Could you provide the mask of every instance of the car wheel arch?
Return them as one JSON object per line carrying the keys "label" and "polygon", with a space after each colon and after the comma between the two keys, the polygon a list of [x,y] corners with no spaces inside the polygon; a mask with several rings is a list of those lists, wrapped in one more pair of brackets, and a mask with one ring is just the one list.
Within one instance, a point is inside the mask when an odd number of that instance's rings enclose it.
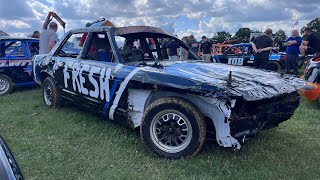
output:
{"label": "car wheel arch", "polygon": [[48,72],[41,72],[40,75],[40,80],[42,84],[46,78],[49,77],[53,78],[54,79],[53,75],[52,77]]}
{"label": "car wheel arch", "polygon": [[194,102],[189,101],[187,97],[181,93],[164,91],[154,91],[150,90],[134,89],[129,89],[128,102],[128,116],[133,125],[131,125],[135,128],[139,127],[141,123],[142,119],[142,117],[146,109],[154,102],[160,99],[168,97],[176,97],[181,98],[189,102],[195,106],[197,107],[198,106],[194,104]]}
{"label": "car wheel arch", "polygon": [[189,102],[199,109],[200,112],[202,113],[206,120],[209,119],[212,121],[212,120],[208,114],[201,108],[199,108],[199,104],[200,104],[205,100],[196,100],[196,98],[191,98],[191,99],[186,95],[184,95],[180,93],[175,92],[161,91],[157,91],[155,92],[151,92],[147,99],[146,100],[144,104],[144,112],[147,108],[147,107],[151,105],[151,104],[159,99],[167,97],[176,97],[181,98]]}
{"label": "car wheel arch", "polygon": [[[237,140],[231,136],[230,132],[231,134],[229,123],[230,122],[225,120],[230,118],[231,108],[235,106],[236,99],[229,100],[224,98],[218,98],[212,97],[212,98],[199,95],[188,94],[184,94],[173,92],[167,92],[159,91],[149,96],[145,104],[145,109],[151,104],[157,100],[162,98],[169,97],[177,97],[187,101],[194,105],[201,112],[204,117],[206,121],[211,120],[211,122],[205,122],[211,126],[207,126],[207,130],[208,130],[217,134],[216,139],[219,145],[226,147],[234,147],[240,149],[241,146]],[[226,104],[231,104],[228,110],[228,107]]]}

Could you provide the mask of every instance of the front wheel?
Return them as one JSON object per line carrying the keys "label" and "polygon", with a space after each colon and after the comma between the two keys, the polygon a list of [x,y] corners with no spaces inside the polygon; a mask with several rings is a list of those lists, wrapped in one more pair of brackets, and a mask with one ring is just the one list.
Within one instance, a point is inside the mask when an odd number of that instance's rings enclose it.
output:
{"label": "front wheel", "polygon": [[62,104],[62,99],[60,93],[60,92],[54,81],[51,77],[48,77],[44,80],[43,85],[43,89],[42,87],[43,95],[43,99],[45,104],[50,107],[60,107]]}
{"label": "front wheel", "polygon": [[281,70],[281,64],[275,61],[269,61],[267,65],[267,70],[275,71],[276,72],[280,72]]}
{"label": "front wheel", "polygon": [[10,78],[6,75],[0,74],[0,96],[8,94],[12,91],[13,87],[13,83]]}
{"label": "front wheel", "polygon": [[202,147],[205,140],[206,130],[205,122],[202,114],[194,105],[184,99],[173,97],[168,97],[157,100],[146,109],[140,129],[141,136],[147,148],[153,152],[157,156],[161,158],[174,159],[178,159],[197,154]]}

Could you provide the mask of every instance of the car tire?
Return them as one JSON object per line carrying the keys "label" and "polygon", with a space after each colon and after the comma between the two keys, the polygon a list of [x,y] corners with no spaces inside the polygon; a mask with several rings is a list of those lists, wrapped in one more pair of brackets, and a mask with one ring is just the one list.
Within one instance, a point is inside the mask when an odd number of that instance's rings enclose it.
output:
{"label": "car tire", "polygon": [[157,156],[161,158],[174,159],[179,159],[197,154],[201,149],[204,143],[206,134],[206,126],[204,118],[199,109],[189,102],[181,98],[173,97],[166,97],[158,100],[149,105],[144,114],[142,122],[141,121],[140,132],[141,136],[147,148]]}
{"label": "car tire", "polygon": [[62,98],[60,94],[60,92],[54,81],[51,77],[48,77],[44,80],[42,89],[43,95],[43,99],[45,104],[50,107],[61,107],[62,105]]}
{"label": "car tire", "polygon": [[281,72],[281,68],[282,70],[281,65],[281,64],[275,61],[272,61],[268,62],[267,66],[267,70],[269,70],[277,72]]}
{"label": "car tire", "polygon": [[8,94],[12,91],[13,87],[13,83],[11,79],[6,75],[2,74],[0,74],[0,96],[2,96]]}

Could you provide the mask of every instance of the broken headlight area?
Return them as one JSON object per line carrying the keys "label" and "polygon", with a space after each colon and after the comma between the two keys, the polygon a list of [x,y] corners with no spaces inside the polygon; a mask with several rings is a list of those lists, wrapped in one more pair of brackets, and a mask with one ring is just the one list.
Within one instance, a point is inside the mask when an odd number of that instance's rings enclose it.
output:
{"label": "broken headlight area", "polygon": [[256,101],[244,101],[239,100],[234,107],[231,112],[230,124],[230,128],[232,136],[236,138],[241,138],[248,135],[253,135],[262,130],[269,129],[277,126],[281,123],[289,119],[293,115],[294,111],[299,105],[300,97],[297,92],[294,92],[289,94],[285,94],[274,98]]}

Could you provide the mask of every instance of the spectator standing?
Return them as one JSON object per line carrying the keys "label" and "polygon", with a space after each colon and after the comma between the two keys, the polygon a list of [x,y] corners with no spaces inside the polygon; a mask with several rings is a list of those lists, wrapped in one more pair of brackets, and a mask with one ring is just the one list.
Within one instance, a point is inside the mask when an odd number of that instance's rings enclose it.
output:
{"label": "spectator standing", "polygon": [[169,59],[167,51],[168,43],[168,38],[164,38],[162,43],[161,46],[162,52],[161,50],[162,54],[162,58],[165,59]]}
{"label": "spectator standing", "polygon": [[[188,39],[187,43],[190,48],[193,49],[196,54],[198,54],[199,48],[199,44],[196,40],[193,35],[190,35],[188,38]],[[191,54],[190,52],[188,55],[188,59],[192,59],[194,58]]]}
{"label": "spectator standing", "polygon": [[298,67],[297,62],[299,58],[299,52],[300,54],[299,47],[301,45],[302,39],[299,35],[299,34],[298,30],[293,30],[292,32],[292,36],[287,39],[284,45],[287,46],[286,51],[286,55],[285,70],[287,74],[289,73],[291,68],[293,68],[294,72],[294,75],[298,76]]}
{"label": "spectator standing", "polygon": [[[40,35],[39,44],[39,54],[48,54],[50,51],[54,46],[58,40],[57,30],[58,28],[57,23],[53,22],[50,22],[50,16],[52,15],[50,11],[43,25],[43,30]],[[48,29],[48,25],[49,23],[49,27]]]}
{"label": "spectator standing", "polygon": [[317,52],[320,50],[320,42],[319,38],[315,35],[314,34],[310,28],[305,28],[304,33],[307,37],[306,41],[303,41],[299,49],[302,56],[303,56],[316,53]]}
{"label": "spectator standing", "polygon": [[268,28],[267,27],[264,34],[257,37],[253,40],[252,47],[255,52],[254,53],[254,67],[257,68],[262,69],[266,69],[269,58],[270,51],[273,47],[272,33],[272,29]]}
{"label": "spectator standing", "polygon": [[167,48],[167,53],[169,57],[169,60],[173,60],[176,61],[180,59],[178,57],[180,45],[173,39],[170,40],[172,41],[169,41]]}
{"label": "spectator standing", "polygon": [[[180,60],[187,60],[188,55],[188,51],[186,49],[182,47],[180,47],[180,52],[179,50],[180,55],[179,53],[180,57]],[[187,43],[188,39],[189,38],[185,36],[185,37],[182,38],[182,41],[186,43]]]}
{"label": "spectator standing", "polygon": [[206,36],[202,36],[202,42],[200,46],[200,52],[202,52],[202,58],[204,61],[205,62],[211,62],[210,57],[211,59],[212,44],[211,42],[207,40]]}

